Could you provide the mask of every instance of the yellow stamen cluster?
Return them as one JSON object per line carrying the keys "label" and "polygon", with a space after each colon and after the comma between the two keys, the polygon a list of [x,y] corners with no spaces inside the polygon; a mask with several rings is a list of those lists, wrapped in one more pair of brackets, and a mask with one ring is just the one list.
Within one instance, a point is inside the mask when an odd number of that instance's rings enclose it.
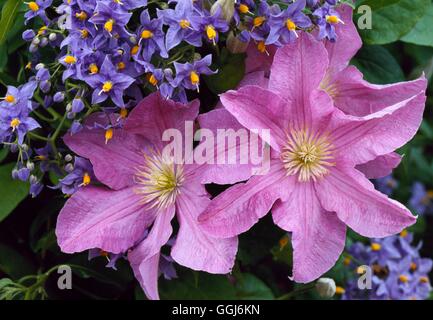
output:
{"label": "yellow stamen cluster", "polygon": [[419,277],[421,278],[419,279],[421,283],[428,283],[429,282],[429,278],[425,276],[421,276],[423,277]]}
{"label": "yellow stamen cluster", "polygon": [[301,130],[297,131],[293,130],[287,135],[287,142],[281,154],[281,159],[288,175],[298,175],[298,181],[302,182],[306,182],[311,179],[315,181],[329,173],[328,167],[336,165],[332,161],[334,158],[332,154],[333,147],[328,141],[326,136],[311,133],[307,130]]}
{"label": "yellow stamen cluster", "polygon": [[44,35],[46,32],[48,28],[47,26],[41,26],[43,27],[39,28],[38,33],[38,35]]}
{"label": "yellow stamen cluster", "polygon": [[268,52],[266,50],[266,46],[264,41],[259,41],[257,44],[257,48],[259,52],[264,53]]}
{"label": "yellow stamen cluster", "polygon": [[115,23],[114,19],[110,19],[106,21],[104,25],[104,29],[109,33],[111,33],[113,29],[113,27]]}
{"label": "yellow stamen cluster", "polygon": [[126,118],[128,114],[128,110],[125,108],[121,108],[120,111],[120,118],[124,119]]}
{"label": "yellow stamen cluster", "polygon": [[6,102],[10,103],[14,103],[15,101],[15,97],[12,95],[6,95],[4,99]]}
{"label": "yellow stamen cluster", "polygon": [[240,4],[238,8],[239,12],[243,14],[249,13],[250,11],[248,6],[244,4]]}
{"label": "yellow stamen cluster", "polygon": [[105,133],[105,144],[109,143],[107,142],[109,141],[113,138],[114,132],[115,131],[111,128],[110,128],[106,130]]}
{"label": "yellow stamen cluster", "polygon": [[85,39],[86,38],[89,36],[89,33],[87,29],[84,29],[80,30],[80,32],[81,38]]}
{"label": "yellow stamen cluster", "polygon": [[107,81],[105,82],[104,82],[102,87],[102,91],[106,93],[110,91],[111,91],[112,87],[113,89],[113,83],[111,81]]}
{"label": "yellow stamen cluster", "polygon": [[67,64],[75,64],[76,62],[76,58],[74,56],[68,55],[64,57],[64,62]]}
{"label": "yellow stamen cluster", "polygon": [[132,55],[136,55],[138,52],[140,48],[137,44],[135,47],[134,45],[131,49],[130,54]]}
{"label": "yellow stamen cluster", "polygon": [[100,71],[99,70],[98,66],[94,63],[93,63],[89,65],[88,69],[90,74],[96,74]]}
{"label": "yellow stamen cluster", "polygon": [[179,24],[182,29],[185,29],[190,27],[190,22],[188,20],[184,19],[183,19],[181,20],[180,20]]}
{"label": "yellow stamen cluster", "polygon": [[343,263],[345,266],[349,266],[351,262],[351,258],[347,256],[347,257],[344,258]]}
{"label": "yellow stamen cluster", "polygon": [[412,262],[410,266],[410,270],[412,271],[416,271],[416,270],[418,267],[416,263]]}
{"label": "yellow stamen cluster", "polygon": [[192,84],[197,86],[199,83],[199,76],[195,71],[191,71],[190,74],[190,80]]}
{"label": "yellow stamen cluster", "polygon": [[327,15],[326,18],[326,22],[333,24],[338,24],[336,23],[340,22],[340,20],[337,16],[333,15]]}
{"label": "yellow stamen cluster", "polygon": [[117,70],[118,70],[120,71],[125,69],[126,68],[126,64],[125,63],[121,61],[122,62],[117,63]]}
{"label": "yellow stamen cluster", "polygon": [[370,245],[372,251],[380,251],[381,249],[381,245],[378,243],[372,243],[371,246]]}
{"label": "yellow stamen cluster", "polygon": [[144,39],[148,39],[153,37],[153,33],[149,30],[143,30],[141,33],[141,38]]}
{"label": "yellow stamen cluster", "polygon": [[32,1],[28,3],[28,7],[31,11],[35,12],[39,10],[39,6],[36,2]]}
{"label": "yellow stamen cluster", "polygon": [[211,25],[207,25],[205,29],[207,37],[209,38],[207,39],[214,41],[217,35],[215,28]]}
{"label": "yellow stamen cluster", "polygon": [[82,180],[82,182],[80,186],[86,186],[90,184],[91,183],[91,179],[90,175],[86,172],[87,173],[84,173]]}
{"label": "yellow stamen cluster", "polygon": [[135,182],[137,186],[135,190],[136,193],[142,196],[142,202],[150,205],[151,208],[165,209],[169,206],[174,204],[177,196],[180,192],[180,188],[184,181],[184,173],[182,165],[174,163],[173,159],[154,152],[152,155],[145,155],[145,161],[144,165],[139,167],[135,176]]}
{"label": "yellow stamen cluster", "polygon": [[336,292],[334,292],[338,295],[343,295],[345,293],[345,289],[343,287],[337,286],[336,288]]}
{"label": "yellow stamen cluster", "polygon": [[295,31],[296,29],[296,25],[291,19],[287,19],[286,22],[286,28],[291,31]]}
{"label": "yellow stamen cluster", "polygon": [[10,127],[14,130],[19,126],[21,122],[18,118],[13,118],[15,119],[12,119],[10,123]]}
{"label": "yellow stamen cluster", "polygon": [[401,274],[403,275],[401,275],[398,277],[399,281],[403,283],[407,283],[409,280],[408,276]]}
{"label": "yellow stamen cluster", "polygon": [[81,11],[76,13],[75,12],[75,17],[79,20],[83,21],[87,19],[88,17],[87,13],[83,11]]}
{"label": "yellow stamen cluster", "polygon": [[262,16],[258,16],[253,19],[253,26],[255,27],[259,27],[265,22],[266,18]]}
{"label": "yellow stamen cluster", "polygon": [[405,228],[404,230],[400,232],[400,237],[404,237],[403,238],[407,236],[408,234],[408,232]]}
{"label": "yellow stamen cluster", "polygon": [[158,82],[158,81],[154,75],[153,74],[149,74],[148,79],[148,81],[151,85],[156,86],[157,86]]}

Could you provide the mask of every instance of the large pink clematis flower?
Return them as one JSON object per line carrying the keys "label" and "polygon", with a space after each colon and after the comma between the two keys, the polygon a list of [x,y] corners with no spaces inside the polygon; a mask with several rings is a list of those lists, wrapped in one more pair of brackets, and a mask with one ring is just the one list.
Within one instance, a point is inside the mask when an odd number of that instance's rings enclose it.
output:
{"label": "large pink clematis flower", "polygon": [[[173,158],[165,155],[162,150],[168,142],[162,142],[162,134],[167,129],[177,129],[185,135],[185,121],[194,121],[198,113],[198,102],[194,101],[189,105],[185,105],[161,98],[160,94],[154,93],[142,100],[126,120],[123,127],[112,131],[112,138],[106,143],[104,136],[104,129],[85,129],[78,134],[65,136],[64,140],[70,149],[81,156],[89,159],[93,165],[96,177],[104,186],[90,185],[82,188],[67,201],[58,218],[56,233],[59,245],[63,252],[72,253],[94,248],[99,248],[107,252],[120,253],[129,251],[128,258],[135,274],[148,297],[152,299],[158,299],[157,281],[160,252],[161,247],[166,244],[172,234],[171,221],[176,214],[180,227],[170,254],[177,263],[193,269],[206,271],[212,273],[228,273],[232,268],[237,250],[237,238],[222,239],[214,239],[200,230],[196,218],[210,202],[209,196],[200,181],[204,166],[173,162]],[[101,120],[97,116],[87,121],[88,127]],[[148,230],[147,238],[141,241]]]}
{"label": "large pink clematis flower", "polygon": [[[329,61],[325,75],[318,86],[326,91],[332,99],[335,107],[350,115],[362,117],[409,98],[420,92],[426,86],[424,76],[416,80],[386,85],[377,85],[371,84],[364,80],[361,72],[355,66],[349,66],[350,61],[363,44],[352,19],[352,8],[347,5],[341,5],[338,9],[341,19],[345,23],[336,25],[336,31],[338,38],[337,42],[324,41]],[[256,82],[264,83],[263,87],[267,87],[267,79],[263,80],[257,79],[268,74],[275,55],[275,48],[271,47],[267,50],[268,54],[261,53],[253,46],[249,46],[247,53],[246,68],[250,79],[254,77]],[[360,164],[356,167],[370,179],[383,177],[389,174],[401,162],[401,156],[393,152],[389,154],[380,156],[364,164]]]}
{"label": "large pink clematis flower", "polygon": [[[241,125],[249,129],[271,129],[270,145],[272,149],[271,169],[267,175],[251,177],[247,182],[234,185],[215,198],[199,219],[203,229],[213,236],[224,238],[232,237],[246,231],[271,209],[274,221],[279,227],[292,233],[293,259],[293,279],[298,282],[308,282],[314,280],[333,266],[344,248],[346,225],[366,237],[383,237],[399,232],[417,220],[404,206],[375,190],[372,184],[356,167],[387,155],[403,145],[414,136],[421,122],[425,101],[426,79],[418,80],[417,88],[411,96],[400,99],[394,96],[389,105],[377,107],[364,116],[350,115],[335,107],[333,97],[321,85],[328,75],[329,68],[329,51],[309,34],[302,34],[296,42],[277,50],[272,65],[267,88],[248,84],[235,91],[229,91],[221,96],[222,103]],[[371,99],[371,104],[382,104]]]}

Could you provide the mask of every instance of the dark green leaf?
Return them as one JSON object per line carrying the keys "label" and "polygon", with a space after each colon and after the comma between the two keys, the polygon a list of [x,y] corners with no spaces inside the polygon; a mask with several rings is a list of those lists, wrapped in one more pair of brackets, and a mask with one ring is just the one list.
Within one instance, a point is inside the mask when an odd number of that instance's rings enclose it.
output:
{"label": "dark green leaf", "polygon": [[7,0],[2,9],[2,13],[0,21],[0,45],[3,44],[7,37],[9,31],[13,25],[19,8],[22,3],[22,1],[18,0]]}
{"label": "dark green leaf", "polygon": [[21,181],[12,179],[11,173],[15,165],[14,163],[4,165],[0,166],[0,190],[2,190],[2,194],[0,198],[0,222],[8,216],[16,207],[19,203],[27,197],[29,190],[29,185]]}
{"label": "dark green leaf", "polygon": [[380,46],[364,46],[357,54],[351,63],[356,66],[364,75],[365,80],[378,84],[384,84],[397,82],[405,80],[404,74],[399,65],[392,55],[390,54],[388,50]]}
{"label": "dark green leaf", "polygon": [[[361,2],[362,5],[366,5],[370,7],[372,11],[372,29],[359,30],[363,39],[366,44],[384,44],[393,42],[398,40],[411,31],[418,21],[426,12],[426,11],[431,4],[431,0],[366,0]],[[355,22],[359,17],[359,15],[355,15]]]}
{"label": "dark green leaf", "polygon": [[410,32],[401,38],[402,41],[419,45],[428,46],[433,46],[433,31],[432,27],[433,19],[433,4],[430,5],[425,14],[417,23]]}
{"label": "dark green leaf", "polygon": [[262,300],[273,299],[274,295],[269,287],[261,280],[252,274],[245,273],[240,275],[240,279],[238,279],[236,296],[237,295],[238,299],[258,300]]}
{"label": "dark green leaf", "polygon": [[6,158],[9,152],[10,151],[6,148],[1,148],[0,151],[0,163]]}
{"label": "dark green leaf", "polygon": [[24,276],[32,274],[36,271],[35,270],[33,263],[20,253],[16,250],[1,243],[0,244],[0,270],[8,275],[14,279],[18,279]]}

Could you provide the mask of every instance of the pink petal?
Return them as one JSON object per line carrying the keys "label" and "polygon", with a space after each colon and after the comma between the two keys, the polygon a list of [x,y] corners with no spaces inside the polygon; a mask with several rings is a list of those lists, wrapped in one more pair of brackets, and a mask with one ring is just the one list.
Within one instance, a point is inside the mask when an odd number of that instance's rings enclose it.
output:
{"label": "pink petal", "polygon": [[[205,165],[201,166],[200,171],[202,178],[201,183],[231,184],[246,180],[251,177],[255,165],[251,163],[250,148],[262,149],[263,148],[261,139],[257,137],[258,146],[248,143],[255,141],[251,139],[251,133],[240,124],[233,115],[223,108],[219,108],[200,115],[198,119],[201,128],[211,130],[215,136],[215,146],[214,151],[213,164]],[[248,136],[248,139],[236,139],[236,146],[230,146],[227,140],[224,148],[217,148],[217,139],[218,129],[231,129],[237,132],[244,129]],[[225,162],[219,165],[218,158],[223,159],[224,156]],[[248,163],[241,162],[241,159],[248,159]],[[196,154],[201,151],[197,147],[195,150]]]}
{"label": "pink petal", "polygon": [[[315,40],[312,35],[302,32],[296,42],[285,46],[278,49],[275,55],[269,82],[269,89],[277,92],[283,98],[289,101],[293,108],[293,114],[290,114],[291,117],[297,117],[298,126],[303,126],[307,123],[311,123],[311,118],[314,113],[311,107],[319,110],[319,106],[310,103],[309,99],[312,91],[318,88],[321,81],[325,74],[328,64],[327,52],[322,42]],[[256,98],[261,98],[257,94]]]}
{"label": "pink petal", "polygon": [[136,243],[143,235],[146,229],[153,221],[155,217],[153,213],[146,210],[140,202],[140,198],[134,192],[132,188],[128,188],[117,191],[113,191],[102,187],[87,186],[80,189],[68,200],[60,213],[57,221],[56,232],[58,243],[62,251],[68,253],[80,252],[92,248],[99,248],[107,252],[118,253],[124,252]]}
{"label": "pink petal", "polygon": [[236,91],[231,90],[221,95],[220,99],[225,108],[236,118],[239,123],[250,130],[259,129],[259,136],[264,140],[268,140],[262,134],[264,130],[270,130],[270,142],[266,141],[276,150],[279,150],[281,144],[285,142],[286,135],[284,131],[287,125],[284,121],[289,118],[288,111],[287,102],[283,101],[278,95],[270,91],[257,86],[245,86]]}
{"label": "pink petal", "polygon": [[319,202],[312,183],[296,183],[290,196],[285,202],[278,201],[272,210],[273,219],[276,224],[287,231],[292,232],[293,260],[293,281],[305,283],[312,281],[319,277],[330,269],[336,262],[344,248],[346,227],[337,217],[335,213],[324,210]]}
{"label": "pink petal", "polygon": [[144,292],[148,299],[153,300],[159,300],[158,286],[159,268],[159,264],[160,254],[158,253],[151,257],[144,260],[141,251],[141,246],[139,245],[130,252],[128,254],[128,259],[129,261],[135,276],[139,282]]}
{"label": "pink petal", "polygon": [[211,237],[203,232],[199,227],[197,219],[200,213],[208,206],[211,201],[207,196],[197,195],[186,190],[176,199],[177,216],[180,226],[175,245],[172,248],[171,255],[176,262],[191,269],[213,273],[229,273],[233,267],[236,254],[238,241],[236,237],[225,239],[218,239]]}
{"label": "pink petal", "polygon": [[267,50],[269,54],[260,52],[257,48],[257,45],[252,41],[251,41],[246,51],[247,57],[245,61],[246,67],[245,73],[247,74],[258,71],[264,71],[266,72],[270,70],[275,52],[278,49],[274,46],[267,46]]}
{"label": "pink petal", "polygon": [[166,244],[170,237],[172,233],[172,229],[171,222],[175,214],[175,206],[172,205],[164,209],[160,209],[155,212],[156,217],[153,224],[151,229],[148,235],[140,244],[140,253],[143,260],[145,260],[151,257],[160,252],[161,247]]}
{"label": "pink petal", "polygon": [[140,134],[150,141],[157,147],[163,147],[162,138],[163,132],[167,129],[177,129],[184,133],[185,133],[185,121],[194,121],[198,114],[199,104],[198,100],[194,100],[188,105],[186,105],[163,98],[160,94],[156,92],[144,98],[133,110],[125,122],[125,129],[130,133]]}
{"label": "pink petal", "polygon": [[118,190],[133,184],[133,176],[137,167],[143,164],[144,159],[143,152],[149,148],[149,143],[143,138],[139,136],[130,134],[126,131],[122,129],[113,129],[113,138],[106,143],[105,140],[105,130],[101,129],[91,129],[86,128],[72,136],[68,134],[64,136],[64,141],[69,148],[79,155],[89,159],[93,166],[94,172],[99,181],[113,189]]}
{"label": "pink petal", "polygon": [[422,120],[426,97],[424,92],[418,93],[418,95],[377,112],[361,118],[342,114],[337,108],[327,130],[332,133],[332,142],[336,148],[341,158],[354,164],[362,164],[374,159],[378,156],[387,154],[395,150],[405,144],[414,136],[418,129]]}
{"label": "pink petal", "polygon": [[352,18],[352,8],[347,5],[341,5],[338,9],[342,20],[345,24],[340,23],[336,26],[337,40],[334,42],[326,41],[325,47],[328,52],[329,62],[329,66],[328,73],[332,74],[341,70],[349,64],[350,60],[354,57],[356,53],[362,46],[362,42]]}
{"label": "pink petal", "polygon": [[401,231],[405,228],[415,223],[416,219],[405,207],[396,201],[375,190],[374,187],[364,175],[352,168],[340,166],[332,169],[329,175],[316,182],[316,190],[320,201],[324,209],[332,212],[336,212],[339,218],[351,228],[358,233],[367,237],[383,237],[395,234]]}
{"label": "pink petal", "polygon": [[426,90],[427,82],[426,78],[423,76],[416,80],[386,85],[377,85],[371,84],[364,80],[361,72],[353,66],[350,66],[338,73],[332,81],[333,92],[333,99],[336,106],[347,114],[358,116],[364,116],[382,110],[382,109],[414,96],[421,92]]}
{"label": "pink petal", "polygon": [[271,166],[271,170],[267,175],[261,176],[254,176],[245,183],[238,184],[231,187],[213,199],[211,203],[204,212],[198,219],[202,228],[211,235],[220,238],[229,238],[235,236],[248,230],[261,218],[267,214],[276,200],[287,196],[292,190],[281,186],[288,179],[292,179],[292,177],[287,177],[285,172],[280,165],[275,163]]}
{"label": "pink petal", "polygon": [[393,152],[388,154],[378,157],[366,163],[362,164],[356,166],[356,169],[362,172],[369,179],[375,179],[387,176],[387,175],[391,174],[392,170],[397,167],[400,163],[402,158],[398,153]]}

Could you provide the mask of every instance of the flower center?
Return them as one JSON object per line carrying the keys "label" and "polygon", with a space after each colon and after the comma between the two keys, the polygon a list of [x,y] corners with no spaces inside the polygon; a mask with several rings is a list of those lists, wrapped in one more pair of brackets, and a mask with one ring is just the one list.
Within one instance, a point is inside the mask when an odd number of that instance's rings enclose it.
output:
{"label": "flower center", "polygon": [[190,26],[190,22],[188,20],[184,19],[183,19],[181,20],[180,20],[179,24],[182,29],[189,28]]}
{"label": "flower center", "polygon": [[266,52],[266,46],[264,41],[259,41],[257,44],[257,48],[259,52],[264,53]]}
{"label": "flower center", "polygon": [[337,24],[340,20],[339,19],[336,15],[327,15],[326,18],[326,22],[333,24]]}
{"label": "flower center", "polygon": [[199,82],[199,76],[195,71],[191,71],[190,76],[190,80],[193,85],[197,85]]}
{"label": "flower center", "polygon": [[206,34],[209,40],[213,40],[215,39],[217,34],[216,35],[216,31],[215,28],[211,25],[207,25],[205,31],[206,29]]}
{"label": "flower center", "polygon": [[28,3],[28,8],[32,11],[34,12],[39,10],[39,5],[35,2],[33,1]]}
{"label": "flower center", "polygon": [[180,188],[184,180],[183,166],[174,163],[173,159],[155,153],[151,156],[145,155],[145,163],[143,166],[139,167],[135,176],[135,181],[137,185],[136,193],[143,196],[143,202],[151,205],[151,208],[156,207],[159,209],[163,209],[175,203],[176,197],[180,192]]}
{"label": "flower center", "polygon": [[14,103],[15,101],[15,97],[12,95],[6,95],[5,99],[4,100],[9,103]]}
{"label": "flower center", "polygon": [[324,176],[329,172],[328,167],[336,165],[332,161],[333,157],[332,152],[333,147],[327,140],[325,136],[320,136],[316,134],[312,134],[306,130],[302,130],[298,131],[292,131],[287,136],[287,143],[281,155],[281,159],[287,172],[287,175],[293,175],[297,174],[299,182],[305,182],[311,179],[315,180]]}
{"label": "flower center", "polygon": [[264,23],[265,19],[266,18],[262,16],[258,16],[253,19],[253,26],[255,27],[259,27]]}
{"label": "flower center", "polygon": [[110,128],[106,130],[105,133],[105,144],[109,143],[107,142],[109,141],[113,138],[114,132],[112,128]]}
{"label": "flower center", "polygon": [[90,73],[90,74],[94,75],[92,74],[96,74],[100,71],[99,70],[98,66],[94,63],[90,64],[88,69]]}
{"label": "flower center", "polygon": [[286,22],[286,28],[291,31],[295,31],[296,27],[296,25],[291,19],[287,19]]}
{"label": "flower center", "polygon": [[249,12],[249,8],[248,6],[244,4],[240,4],[239,7],[239,12],[245,14]]}
{"label": "flower center", "polygon": [[401,281],[399,282],[406,283],[409,281],[409,280],[407,276],[402,274],[397,278]]}
{"label": "flower center", "polygon": [[113,26],[115,22],[114,19],[109,19],[109,20],[105,22],[104,27],[105,30],[109,33],[111,33],[113,29]]}
{"label": "flower center", "polygon": [[117,69],[120,71],[125,69],[126,68],[126,64],[125,63],[121,61],[122,62],[117,63]]}
{"label": "flower center", "polygon": [[90,184],[91,183],[91,179],[90,175],[86,172],[87,173],[84,173],[82,180],[82,184],[81,182],[80,186],[86,186]]}
{"label": "flower center", "polygon": [[380,251],[381,249],[381,245],[378,243],[372,243],[371,246],[370,245],[372,251]]}
{"label": "flower center", "polygon": [[133,47],[132,46],[130,53],[132,55],[136,55],[138,52],[140,47],[137,45]]}
{"label": "flower center", "polygon": [[112,87],[113,87],[113,83],[111,81],[107,81],[103,83],[102,90],[103,92],[107,92],[111,91]]}
{"label": "flower center", "polygon": [[158,84],[158,80],[156,78],[153,74],[150,74],[148,78],[148,81],[151,85],[156,86]]}
{"label": "flower center", "polygon": [[89,33],[87,29],[84,29],[80,30],[80,32],[81,38],[86,39],[88,37]]}
{"label": "flower center", "polygon": [[76,63],[76,58],[74,56],[68,55],[66,57],[65,55],[64,62],[67,64],[72,64]]}
{"label": "flower center", "polygon": [[88,17],[86,12],[82,11],[80,12],[75,13],[75,17],[80,20],[83,21],[87,19],[87,17]]}
{"label": "flower center", "polygon": [[141,34],[141,38],[144,39],[148,39],[152,37],[153,37],[153,33],[149,30],[143,30]]}
{"label": "flower center", "polygon": [[19,126],[21,122],[18,118],[13,118],[15,119],[12,119],[10,123],[10,127],[14,130]]}

